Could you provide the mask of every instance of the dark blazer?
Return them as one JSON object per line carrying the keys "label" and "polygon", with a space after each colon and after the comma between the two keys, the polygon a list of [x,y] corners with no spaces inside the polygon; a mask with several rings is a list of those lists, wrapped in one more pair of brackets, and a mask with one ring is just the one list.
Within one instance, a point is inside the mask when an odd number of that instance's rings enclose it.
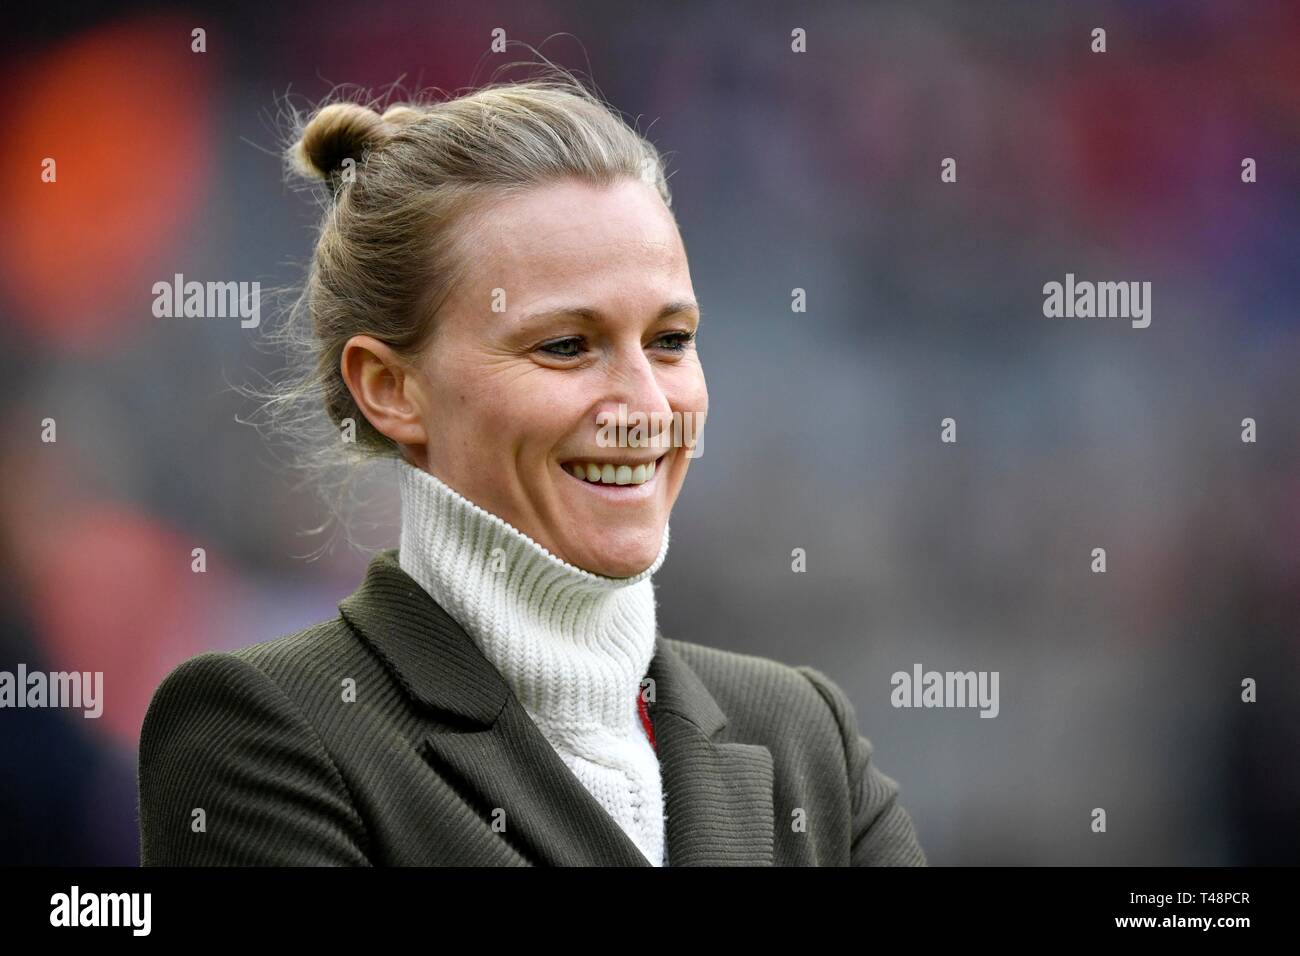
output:
{"label": "dark blazer", "polygon": [[[375,556],[359,589],[340,603],[339,617],[288,636],[228,653],[206,653],[184,662],[167,676],[152,699],[142,730],[139,758],[141,861],[143,865],[651,865],[565,765],[468,634],[399,567],[394,549]],[[925,865],[926,861],[894,781],[877,770],[845,694],[817,670],[667,639],[658,633],[650,670],[655,700],[648,704],[662,773],[669,865]],[[344,699],[347,679],[355,682],[355,701]]]}

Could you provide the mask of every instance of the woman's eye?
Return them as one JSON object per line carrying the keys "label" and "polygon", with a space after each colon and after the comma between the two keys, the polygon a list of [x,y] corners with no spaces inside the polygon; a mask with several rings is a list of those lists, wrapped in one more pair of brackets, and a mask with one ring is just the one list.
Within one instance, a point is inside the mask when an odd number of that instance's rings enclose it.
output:
{"label": "woman's eye", "polygon": [[[584,349],[584,341],[582,337],[568,337],[540,345],[538,350],[556,357],[571,358],[580,356]],[[662,334],[655,341],[656,345],[666,350],[680,352],[685,351],[695,336],[694,332],[679,331]]]}
{"label": "woman's eye", "polygon": [[576,336],[541,345],[540,350],[559,357],[575,357],[580,354],[581,339]]}
{"label": "woman's eye", "polygon": [[658,342],[662,342],[669,343],[662,346],[672,351],[684,351],[694,338],[694,332],[672,332],[659,337]]}

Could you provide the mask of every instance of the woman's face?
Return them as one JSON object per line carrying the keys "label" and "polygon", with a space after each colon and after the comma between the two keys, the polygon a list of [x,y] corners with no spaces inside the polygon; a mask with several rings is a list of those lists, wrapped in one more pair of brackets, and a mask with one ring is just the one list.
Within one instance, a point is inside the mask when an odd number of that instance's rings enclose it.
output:
{"label": "woman's face", "polygon": [[[624,578],[646,569],[658,555],[666,523],[689,466],[688,448],[664,445],[676,414],[684,436],[700,429],[708,402],[705,378],[692,336],[700,321],[683,244],[671,214],[653,187],[629,179],[605,188],[574,181],[540,187],[489,206],[474,223],[468,271],[437,315],[435,332],[419,363],[417,402],[427,438],[423,464],[433,474],[477,504],[507,520],[558,557],[597,574]],[[618,416],[620,404],[630,425],[647,421],[658,445],[601,447],[612,433],[600,425]],[[597,472],[616,483],[589,480]]]}

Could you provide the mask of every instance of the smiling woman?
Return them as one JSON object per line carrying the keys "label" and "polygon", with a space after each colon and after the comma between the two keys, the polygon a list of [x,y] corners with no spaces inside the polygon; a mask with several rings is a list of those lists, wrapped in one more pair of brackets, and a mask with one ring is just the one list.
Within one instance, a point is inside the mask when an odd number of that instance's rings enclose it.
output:
{"label": "smiling woman", "polygon": [[[629,178],[605,183],[566,178],[488,202],[464,227],[463,242],[475,251],[439,310],[433,344],[410,363],[375,335],[354,335],[342,346],[342,377],[359,409],[375,429],[404,449],[406,459],[533,538],[543,548],[577,566],[615,578],[635,574],[654,562],[690,460],[676,447],[661,456],[636,449],[601,449],[597,444],[597,415],[620,404],[659,415],[708,410],[704,374],[693,342],[698,318],[685,251],[671,214],[654,186]],[[597,464],[615,483],[575,481],[570,464]],[[653,464],[653,477],[638,484],[617,483],[618,471]],[[585,304],[578,309],[556,306],[576,299]]]}
{"label": "smiling woman", "polygon": [[[140,743],[141,855],[145,864],[554,865],[921,865],[926,861],[893,780],[879,771],[843,691],[817,671],[665,637],[657,628],[652,577],[667,557],[670,515],[694,454],[669,423],[704,418],[709,399],[697,344],[700,310],[656,149],[567,73],[488,88],[455,99],[374,109],[353,102],[325,105],[302,126],[291,155],[298,170],[328,183],[330,195],[299,312],[309,320],[316,356],[309,382],[332,420],[363,452],[395,459],[403,509],[399,548],[379,553],[337,617],[296,634],[186,661],[166,678],[150,706]],[[604,422],[628,411],[659,426],[608,442]]]}

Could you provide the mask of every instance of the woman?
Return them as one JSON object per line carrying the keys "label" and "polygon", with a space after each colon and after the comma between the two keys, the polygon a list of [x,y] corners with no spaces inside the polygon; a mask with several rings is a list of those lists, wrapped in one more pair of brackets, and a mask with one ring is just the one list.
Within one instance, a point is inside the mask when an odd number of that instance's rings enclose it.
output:
{"label": "woman", "polygon": [[294,149],[295,166],[333,189],[301,303],[312,318],[323,404],[346,444],[397,460],[402,506],[400,548],[379,553],[337,617],[276,641],[188,660],[166,678],[150,705],[140,743],[140,824],[144,864],[563,865],[923,865],[926,861],[893,780],[879,772],[843,691],[815,670],[664,638],[657,630],[652,576],[666,559],[669,517],[694,451],[678,423],[702,420],[709,400],[694,340],[699,313],[659,154],[571,77],[485,88],[443,103],[392,107],[382,114],[349,102],[327,105],[307,122]]}

